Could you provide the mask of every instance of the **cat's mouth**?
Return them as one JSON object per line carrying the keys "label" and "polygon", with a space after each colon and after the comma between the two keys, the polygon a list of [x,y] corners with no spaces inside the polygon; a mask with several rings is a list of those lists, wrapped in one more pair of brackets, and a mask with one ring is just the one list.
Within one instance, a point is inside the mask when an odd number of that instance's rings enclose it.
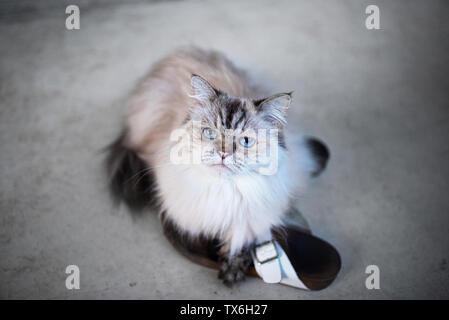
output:
{"label": "cat's mouth", "polygon": [[229,168],[223,163],[220,163],[216,164],[211,164],[210,166],[218,168]]}
{"label": "cat's mouth", "polygon": [[229,171],[230,173],[231,169],[223,163],[218,163],[216,164],[211,164],[210,167],[214,168],[220,172],[224,172]]}

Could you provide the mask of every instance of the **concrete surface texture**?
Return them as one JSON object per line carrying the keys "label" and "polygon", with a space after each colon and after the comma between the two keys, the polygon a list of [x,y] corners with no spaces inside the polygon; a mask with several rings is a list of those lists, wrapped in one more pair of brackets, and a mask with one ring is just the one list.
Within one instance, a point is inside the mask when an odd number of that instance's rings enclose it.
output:
{"label": "concrete surface texture", "polygon": [[[443,1],[185,1],[155,2],[133,1],[47,1],[3,2],[0,6],[0,209],[0,298],[18,298],[107,299],[111,298],[164,299],[168,298],[235,299],[344,299],[449,298],[449,181],[449,84],[448,73],[449,53],[448,3]],[[224,286],[213,271],[189,262],[175,251],[162,235],[160,224],[153,213],[134,221],[124,207],[114,208],[109,198],[102,169],[102,149],[120,130],[125,102],[131,90],[154,62],[178,46],[192,43],[203,47],[221,50],[274,92],[294,90],[294,100],[289,117],[289,127],[320,137],[330,146],[332,157],[327,171],[313,183],[298,204],[314,233],[335,245],[341,253],[343,265],[340,275],[329,288],[318,292],[307,292],[280,285],[268,285],[257,279],[249,279],[231,289]],[[81,10],[81,30],[65,30],[65,4],[78,3]],[[380,30],[366,30],[365,9],[371,3],[380,7]],[[67,290],[65,268],[72,264],[80,267],[81,285],[80,290]],[[367,290],[365,268],[373,264],[380,268],[380,290]]]}

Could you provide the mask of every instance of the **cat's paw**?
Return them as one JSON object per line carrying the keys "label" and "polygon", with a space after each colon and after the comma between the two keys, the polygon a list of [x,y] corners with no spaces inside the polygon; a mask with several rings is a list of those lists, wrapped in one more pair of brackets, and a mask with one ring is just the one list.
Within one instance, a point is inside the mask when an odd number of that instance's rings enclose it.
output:
{"label": "cat's paw", "polygon": [[226,286],[231,287],[235,283],[244,280],[245,276],[245,273],[249,268],[252,262],[250,254],[248,250],[243,250],[240,254],[230,257],[226,257],[221,259],[220,269],[218,274],[218,278],[221,279]]}

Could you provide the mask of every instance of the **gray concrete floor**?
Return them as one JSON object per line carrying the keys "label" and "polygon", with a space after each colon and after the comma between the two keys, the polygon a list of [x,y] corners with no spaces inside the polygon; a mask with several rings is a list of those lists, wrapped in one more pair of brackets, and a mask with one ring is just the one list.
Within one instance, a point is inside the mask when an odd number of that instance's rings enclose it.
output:
{"label": "gray concrete floor", "polygon": [[[448,4],[443,1],[263,1],[112,2],[76,1],[81,6],[81,28],[78,32],[65,30],[64,1],[24,2],[3,2],[0,6],[0,252],[0,298],[37,298],[90,299],[111,298],[294,299],[449,298],[449,143],[449,51]],[[332,158],[326,173],[313,183],[298,205],[315,233],[333,243],[341,252],[343,264],[341,274],[329,288],[319,292],[306,292],[279,285],[268,285],[257,279],[251,279],[231,289],[224,287],[213,271],[191,263],[176,253],[162,235],[160,226],[154,214],[133,222],[125,208],[114,208],[109,199],[101,165],[102,155],[99,151],[119,132],[126,98],[138,80],[156,60],[177,46],[190,43],[221,50],[273,91],[295,90],[294,102],[289,118],[291,127],[321,137],[331,148]],[[364,27],[365,9],[368,4],[378,4],[381,11],[381,30],[369,31]],[[79,265],[81,273],[81,290],[68,291],[65,286],[65,267],[71,264]],[[366,290],[365,285],[365,267],[371,264],[379,265],[381,275],[381,290]]]}

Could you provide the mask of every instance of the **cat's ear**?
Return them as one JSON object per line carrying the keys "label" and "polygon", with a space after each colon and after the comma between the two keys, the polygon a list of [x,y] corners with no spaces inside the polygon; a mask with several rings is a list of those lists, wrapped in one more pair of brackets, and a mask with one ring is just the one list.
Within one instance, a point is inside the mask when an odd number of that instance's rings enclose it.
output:
{"label": "cat's ear", "polygon": [[276,126],[281,127],[286,124],[286,113],[289,106],[291,102],[292,96],[292,92],[288,93],[279,93],[264,99],[254,101],[258,113],[262,115],[264,119]]}
{"label": "cat's ear", "polygon": [[217,96],[219,92],[206,80],[200,76],[196,75],[197,74],[192,74],[190,81],[191,82],[191,86],[193,90],[193,94],[191,97],[196,99],[201,102],[207,102],[212,100]]}

